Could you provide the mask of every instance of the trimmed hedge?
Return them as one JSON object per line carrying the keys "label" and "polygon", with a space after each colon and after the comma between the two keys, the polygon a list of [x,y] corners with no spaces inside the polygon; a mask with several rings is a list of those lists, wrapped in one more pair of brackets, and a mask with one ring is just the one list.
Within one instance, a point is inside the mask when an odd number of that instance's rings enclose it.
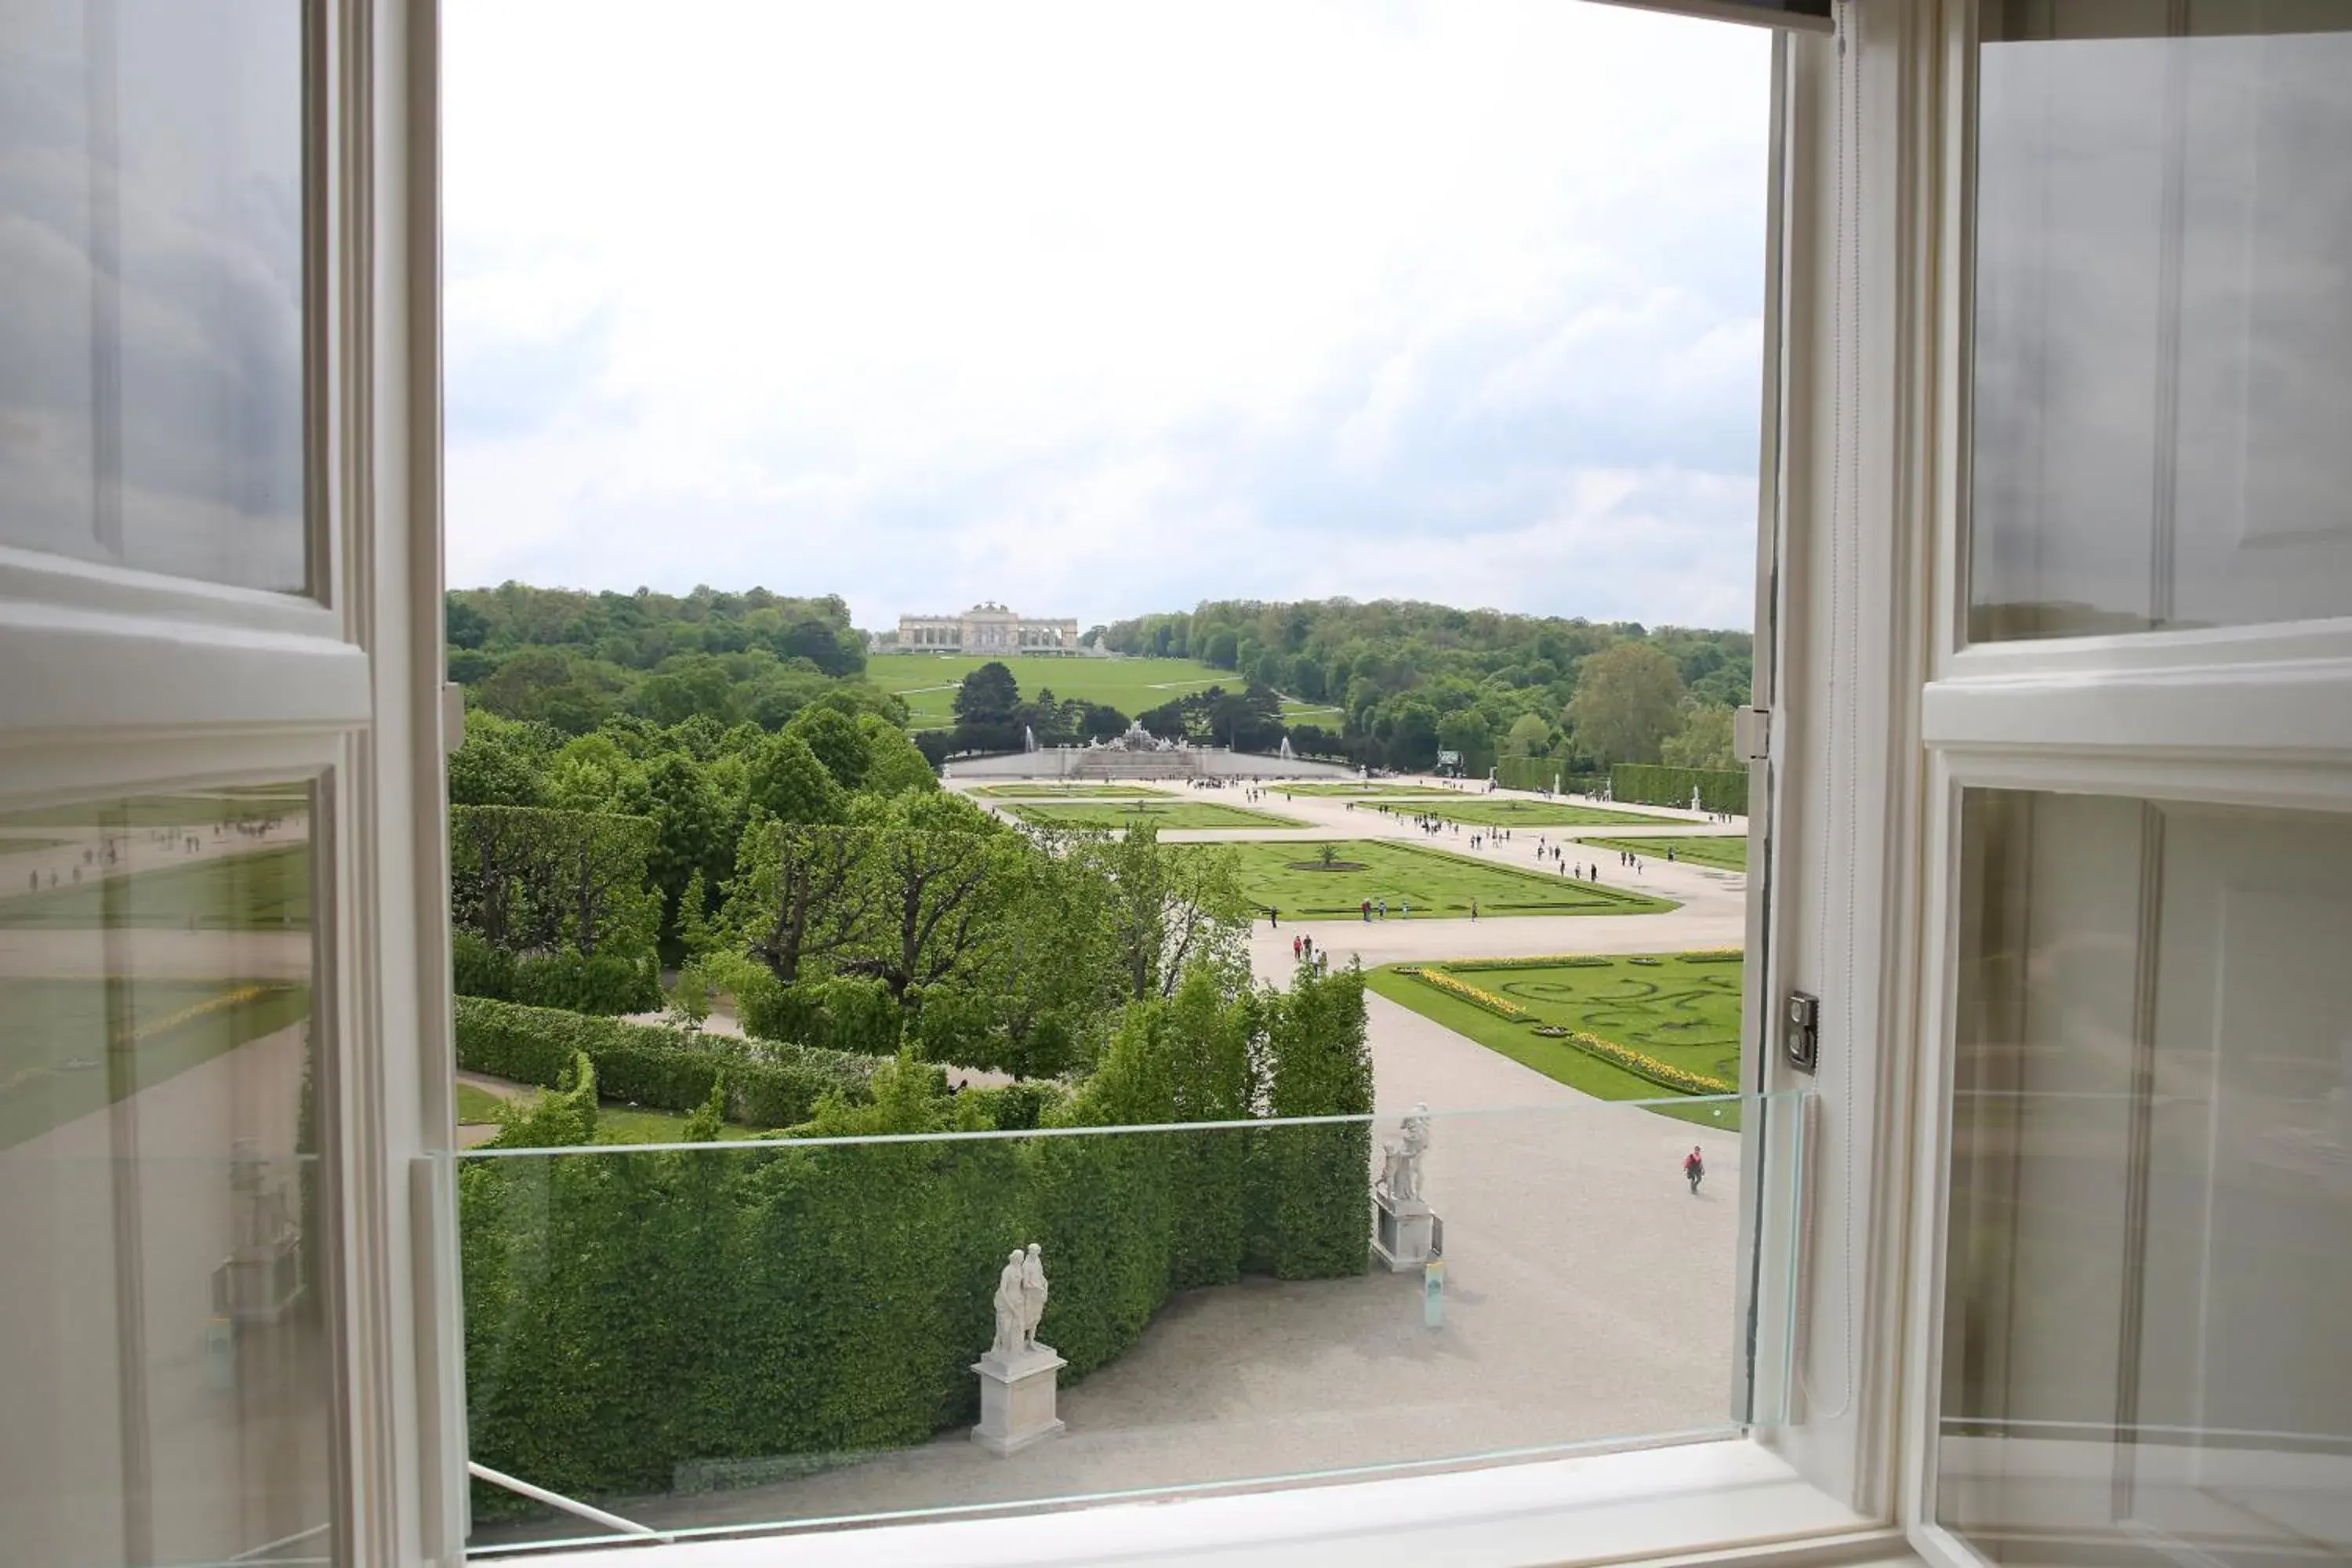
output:
{"label": "trimmed hedge", "polygon": [[[459,1175],[471,1455],[562,1492],[595,1497],[656,1492],[756,1460],[755,1472],[792,1475],[919,1443],[977,1417],[977,1383],[968,1369],[992,1337],[992,1291],[1009,1250],[1039,1242],[1053,1287],[1043,1335],[1069,1362],[1066,1384],[1130,1349],[1173,1291],[1263,1271],[1288,1279],[1353,1277],[1365,1268],[1370,1227],[1370,1130],[1363,1124],[823,1146],[564,1153],[465,1163]],[[1027,1083],[947,1097],[910,1051],[876,1068],[866,1105],[829,1104],[806,1131],[829,1135],[978,1130],[1031,1115],[1054,1129],[1369,1111],[1371,1088],[1360,973],[1352,970],[1276,992],[1227,996],[1200,970],[1170,998],[1129,1005],[1094,1076],[1067,1092]],[[514,1067],[562,1070],[538,1035],[498,1037]],[[509,1494],[476,1488],[478,1517],[510,1517],[526,1508]],[[620,1063],[614,1042],[590,1026],[587,1050]],[[517,1009],[460,1004],[481,1025]]]}
{"label": "trimmed hedge", "polygon": [[1614,801],[1688,808],[1694,790],[1697,791],[1702,809],[1744,816],[1748,809],[1748,774],[1744,771],[1719,771],[1671,767],[1662,765],[1619,763],[1610,769],[1611,795]]}
{"label": "trimmed hedge", "polygon": [[723,1073],[727,1086],[727,1120],[754,1127],[783,1128],[805,1121],[828,1092],[853,1103],[867,1098],[877,1058],[786,1045],[739,1046],[714,1036],[690,1036],[681,1030],[462,995],[456,1000],[457,1060],[460,1068],[552,1089],[561,1087],[576,1054],[584,1054],[593,1065],[602,1096],[649,1108],[690,1113],[709,1100],[714,1081]]}

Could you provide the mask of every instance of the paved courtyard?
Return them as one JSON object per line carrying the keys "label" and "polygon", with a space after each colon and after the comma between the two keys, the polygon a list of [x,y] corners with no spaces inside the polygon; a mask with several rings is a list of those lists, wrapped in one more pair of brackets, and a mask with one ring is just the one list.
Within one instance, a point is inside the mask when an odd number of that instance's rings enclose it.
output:
{"label": "paved courtyard", "polygon": [[[1446,1227],[1444,1326],[1425,1327],[1419,1274],[1299,1284],[1258,1280],[1176,1297],[1129,1354],[1061,1394],[1064,1435],[1003,1460],[956,1433],[812,1478],[700,1496],[614,1501],[618,1511],[656,1525],[685,1526],[828,1518],[1266,1477],[1369,1465],[1456,1459],[1544,1445],[1700,1429],[1726,1424],[1732,1366],[1735,1250],[1743,1175],[1738,1138],[1585,1097],[1382,997],[1368,998],[1382,1137],[1418,1101],[1436,1111],[1427,1190]],[[1671,914],[1307,924],[1338,962],[1586,951],[1664,951],[1739,942],[1745,880],[1736,874],[1658,863],[1638,883],[1685,901]],[[1270,803],[1315,825],[1281,837],[1421,837],[1410,826],[1305,796]],[[1294,926],[1255,932],[1252,955],[1263,978],[1286,978]],[[1659,813],[1659,827],[1569,829],[1618,837],[1694,832],[1695,813]],[[1694,1142],[1705,1148],[1709,1175],[1696,1198],[1684,1188],[1678,1164]],[[1532,834],[1487,853],[1533,863]]]}

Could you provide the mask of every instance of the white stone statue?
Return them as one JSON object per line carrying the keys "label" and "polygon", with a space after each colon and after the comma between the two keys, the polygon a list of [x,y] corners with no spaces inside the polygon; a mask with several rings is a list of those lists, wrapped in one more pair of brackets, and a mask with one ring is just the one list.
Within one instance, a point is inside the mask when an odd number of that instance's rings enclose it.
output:
{"label": "white stone statue", "polygon": [[990,1354],[1001,1361],[1009,1361],[1022,1352],[1028,1337],[1024,1284],[1024,1253],[1017,1248],[1012,1251],[1002,1271],[993,1300],[995,1329]]}
{"label": "white stone statue", "polygon": [[1398,1140],[1383,1144],[1385,1159],[1380,1186],[1394,1202],[1420,1202],[1423,1198],[1422,1159],[1432,1142],[1428,1109],[1424,1101],[1402,1120]]}
{"label": "white stone statue", "polygon": [[1022,1309],[1021,1317],[1022,1347],[1031,1352],[1038,1349],[1036,1335],[1048,1299],[1048,1283],[1043,1268],[1040,1246],[1033,1241],[1022,1256],[1020,1278]]}

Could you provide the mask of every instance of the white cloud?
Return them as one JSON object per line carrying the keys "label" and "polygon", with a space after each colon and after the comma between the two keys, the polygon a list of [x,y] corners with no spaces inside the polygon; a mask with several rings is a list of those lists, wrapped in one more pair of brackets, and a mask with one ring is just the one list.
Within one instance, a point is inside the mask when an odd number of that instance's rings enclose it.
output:
{"label": "white cloud", "polygon": [[1751,559],[1768,42],[1761,33],[1557,0],[1336,5],[1309,0],[1047,0],[638,5],[467,0],[448,9],[450,579],[682,587],[698,582],[845,595],[864,625],[987,596],[1095,620],[1217,595],[1411,594],[1556,613],[1744,624]]}

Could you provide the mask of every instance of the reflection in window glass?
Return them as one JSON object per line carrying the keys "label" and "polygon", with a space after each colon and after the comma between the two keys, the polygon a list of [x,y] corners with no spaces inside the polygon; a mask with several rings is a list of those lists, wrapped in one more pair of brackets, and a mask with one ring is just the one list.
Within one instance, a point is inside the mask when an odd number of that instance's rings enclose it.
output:
{"label": "reflection in window glass", "polygon": [[2352,613],[2352,9],[2337,0],[2289,4],[2019,3],[1986,6],[1979,105],[1970,637],[1985,640],[2269,622]]}
{"label": "reflection in window glass", "polygon": [[2187,809],[2107,798],[1972,792],[1964,805],[1961,939],[1937,1509],[1939,1520],[2002,1563],[2340,1562],[2352,1548],[2352,1359],[2343,1352],[2344,1302],[2352,1298],[2352,973],[2342,961],[2352,914],[2352,820],[2278,813]]}
{"label": "reflection in window glass", "polygon": [[0,1532],[10,1562],[90,1564],[329,1559],[331,1342],[322,1308],[310,791],[297,784],[59,806],[0,816],[0,1255],[11,1260],[0,1315]]}
{"label": "reflection in window glass", "polygon": [[308,583],[303,501],[302,10],[295,0],[0,0],[0,275],[9,281],[0,292],[0,542],[248,587],[301,592]]}

